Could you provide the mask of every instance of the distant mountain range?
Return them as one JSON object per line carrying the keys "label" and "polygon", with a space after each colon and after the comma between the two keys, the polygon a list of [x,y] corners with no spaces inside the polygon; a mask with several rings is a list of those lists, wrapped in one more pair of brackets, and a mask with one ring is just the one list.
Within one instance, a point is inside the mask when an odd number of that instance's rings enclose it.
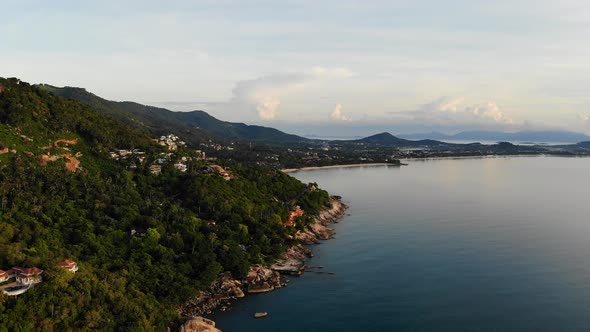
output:
{"label": "distant mountain range", "polygon": [[590,140],[590,136],[581,133],[566,131],[528,131],[510,132],[488,131],[465,131],[453,135],[449,135],[439,132],[423,133],[399,135],[400,138],[415,140],[424,139],[429,139],[447,141],[507,141],[515,143],[529,142],[540,143],[560,142],[561,143],[574,143]]}

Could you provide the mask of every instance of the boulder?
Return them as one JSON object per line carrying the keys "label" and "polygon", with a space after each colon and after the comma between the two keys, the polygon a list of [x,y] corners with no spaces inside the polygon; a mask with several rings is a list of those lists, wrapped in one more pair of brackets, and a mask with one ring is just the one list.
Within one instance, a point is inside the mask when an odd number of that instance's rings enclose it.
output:
{"label": "boulder", "polygon": [[222,332],[215,327],[215,322],[209,319],[204,318],[199,316],[196,316],[186,322],[180,327],[180,332]]}
{"label": "boulder", "polygon": [[281,282],[279,273],[270,268],[264,267],[260,265],[253,265],[250,269],[244,283],[247,287],[248,293],[258,293],[271,291],[277,288],[281,288]]}
{"label": "boulder", "polygon": [[201,291],[197,297],[189,300],[176,308],[179,315],[187,317],[207,314],[219,307],[226,304],[229,300],[244,297],[245,295],[242,289],[242,284],[240,281],[233,279],[230,273],[224,273],[215,280],[206,291]]}
{"label": "boulder", "polygon": [[309,230],[320,239],[325,240],[330,239],[335,233],[336,232],[332,229],[327,227],[320,223],[313,223],[308,226]]}
{"label": "boulder", "polygon": [[302,243],[308,245],[320,243],[316,235],[307,229],[303,232],[299,231],[295,234],[295,239],[299,240]]}

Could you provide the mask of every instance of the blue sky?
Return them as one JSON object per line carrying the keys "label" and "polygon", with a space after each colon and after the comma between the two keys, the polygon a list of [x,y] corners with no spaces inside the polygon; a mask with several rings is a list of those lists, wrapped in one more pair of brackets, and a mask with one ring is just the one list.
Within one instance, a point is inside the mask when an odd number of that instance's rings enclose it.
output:
{"label": "blue sky", "polygon": [[275,126],[298,134],[361,135],[380,130],[403,133],[437,130],[451,132],[469,129],[566,129],[590,133],[590,42],[590,2],[577,0],[499,1],[458,0],[442,1],[142,1],[21,1],[2,1],[0,15],[0,76],[14,76],[33,83],[80,86],[108,99],[135,101],[182,111],[202,109],[222,119]]}

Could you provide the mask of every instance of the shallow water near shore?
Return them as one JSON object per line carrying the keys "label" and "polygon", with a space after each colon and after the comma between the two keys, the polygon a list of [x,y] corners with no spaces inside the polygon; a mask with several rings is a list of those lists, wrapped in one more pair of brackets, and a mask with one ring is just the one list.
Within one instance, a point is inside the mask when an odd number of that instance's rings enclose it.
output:
{"label": "shallow water near shore", "polygon": [[[409,166],[400,167],[388,166],[324,169],[290,173],[304,182],[315,182],[332,194],[341,195],[349,207],[348,215],[334,225],[337,238],[312,247],[315,257],[306,264],[325,267],[316,271],[335,272],[333,275],[307,272],[301,277],[288,277],[291,281],[287,287],[270,293],[250,296],[237,302],[230,311],[217,313],[212,317],[223,331],[487,331],[582,331],[590,328],[590,158],[528,157],[509,157],[450,160],[411,161]],[[267,318],[253,319],[254,312],[269,312]]]}

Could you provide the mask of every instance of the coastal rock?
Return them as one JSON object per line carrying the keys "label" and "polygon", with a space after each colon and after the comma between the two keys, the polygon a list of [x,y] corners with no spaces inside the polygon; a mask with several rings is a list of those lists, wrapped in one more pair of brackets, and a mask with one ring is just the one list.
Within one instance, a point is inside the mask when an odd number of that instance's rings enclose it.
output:
{"label": "coastal rock", "polygon": [[248,288],[248,293],[260,293],[269,292],[275,289],[275,288],[268,283],[266,282],[263,283],[259,285],[250,285]]}
{"label": "coastal rock", "polygon": [[209,319],[204,318],[199,316],[196,316],[189,320],[184,324],[180,327],[180,332],[222,332],[215,327],[215,322]]}
{"label": "coastal rock", "polygon": [[292,246],[284,253],[283,257],[303,260],[307,257],[312,257],[313,255],[311,250],[307,248],[300,244],[296,244],[298,245]]}
{"label": "coastal rock", "polygon": [[242,290],[242,285],[238,280],[234,280],[230,278],[225,278],[227,279],[223,281],[220,289],[222,294],[226,294],[225,295],[230,297],[231,298],[241,298],[245,296],[245,295]]}
{"label": "coastal rock", "polygon": [[316,219],[317,223],[319,223],[323,225],[327,225],[332,223],[343,216],[348,206],[341,201],[339,196],[331,196],[330,202],[332,208],[321,211]]}
{"label": "coastal rock", "polygon": [[308,225],[309,230],[318,238],[322,240],[326,240],[331,238],[335,233],[336,232],[332,229],[327,227],[319,222]]}
{"label": "coastal rock", "polygon": [[330,201],[331,207],[321,211],[312,224],[308,225],[303,232],[298,232],[295,236],[296,239],[307,245],[319,243],[319,240],[326,240],[331,238],[336,233],[332,228],[325,227],[343,216],[347,207],[346,204],[342,203],[340,196],[331,196]]}
{"label": "coastal rock", "polygon": [[317,237],[314,233],[307,229],[306,230],[302,232],[300,231],[295,234],[295,239],[306,245],[316,244],[319,243],[319,239]]}
{"label": "coastal rock", "polygon": [[280,274],[270,268],[267,268],[260,265],[256,265],[251,267],[250,271],[249,271],[244,284],[247,285],[247,289],[248,293],[259,293],[271,291],[277,288],[280,288],[281,286]]}
{"label": "coastal rock", "polygon": [[180,316],[189,317],[203,315],[214,310],[229,300],[244,297],[243,286],[240,281],[233,279],[230,273],[223,273],[219,278],[214,281],[206,291],[201,291],[198,296],[184,303],[176,308],[176,309]]}
{"label": "coastal rock", "polygon": [[304,268],[304,261],[297,259],[284,259],[276,262],[270,266],[271,269],[279,273],[293,275],[302,275]]}
{"label": "coastal rock", "polygon": [[[343,216],[348,206],[342,202],[340,196],[330,196],[330,208],[322,210],[312,223],[306,227],[305,231],[300,231],[295,234],[295,238],[305,245],[316,244],[321,240],[326,240],[334,237],[335,231],[327,226]],[[295,274],[300,275],[305,268],[303,260],[306,256],[312,257],[311,250],[307,249],[300,245],[291,247],[285,254],[282,259],[275,263],[271,268],[282,273]]]}
{"label": "coastal rock", "polygon": [[304,268],[304,258],[313,256],[311,250],[304,247],[300,244],[292,246],[283,254],[282,258],[278,260],[270,266],[270,270],[271,269],[282,274],[297,275],[302,275]]}

